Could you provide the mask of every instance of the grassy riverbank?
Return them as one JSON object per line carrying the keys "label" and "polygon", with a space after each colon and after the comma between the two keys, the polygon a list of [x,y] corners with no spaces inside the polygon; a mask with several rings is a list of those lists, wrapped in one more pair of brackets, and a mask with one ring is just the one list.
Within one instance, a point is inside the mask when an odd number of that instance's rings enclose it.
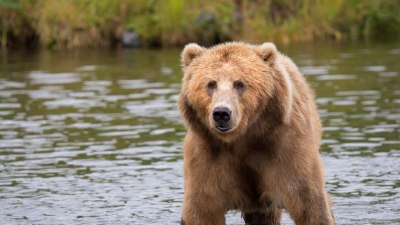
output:
{"label": "grassy riverbank", "polygon": [[400,1],[390,0],[258,0],[251,1],[239,0],[124,0],[117,1],[111,0],[92,1],[86,0],[0,0],[0,18],[1,46],[15,47],[32,46],[40,46],[48,48],[77,48],[111,46],[117,46],[123,32],[130,30],[138,34],[143,46],[179,46],[192,41],[199,42],[207,45],[228,40],[242,40],[254,42],[269,40],[282,43],[331,39],[344,40],[398,39],[400,35]]}

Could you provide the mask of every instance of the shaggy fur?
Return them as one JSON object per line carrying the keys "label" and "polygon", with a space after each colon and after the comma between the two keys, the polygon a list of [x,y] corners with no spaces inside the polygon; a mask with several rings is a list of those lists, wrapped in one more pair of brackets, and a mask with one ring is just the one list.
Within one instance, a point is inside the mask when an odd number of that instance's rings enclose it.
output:
{"label": "shaggy fur", "polygon": [[[225,213],[231,209],[241,210],[246,224],[280,224],[282,208],[286,209],[297,225],[331,225],[335,224],[328,197],[324,189],[324,177],[319,151],[321,127],[312,91],[295,65],[289,58],[279,53],[273,43],[265,43],[259,46],[242,43],[226,43],[207,49],[194,44],[187,45],[182,53],[182,66],[184,71],[183,84],[179,100],[179,107],[188,129],[184,142],[184,170],[185,190],[183,207],[182,224],[191,225],[225,225]],[[218,130],[212,115],[215,108],[222,105],[227,107],[232,112],[227,131]]]}

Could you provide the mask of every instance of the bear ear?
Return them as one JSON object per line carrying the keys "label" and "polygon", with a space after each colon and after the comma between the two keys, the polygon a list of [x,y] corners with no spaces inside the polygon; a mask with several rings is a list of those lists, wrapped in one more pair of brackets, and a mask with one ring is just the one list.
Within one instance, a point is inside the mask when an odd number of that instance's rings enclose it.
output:
{"label": "bear ear", "polygon": [[277,56],[278,52],[276,47],[273,43],[269,42],[266,42],[261,45],[257,46],[256,47],[256,52],[263,60],[264,61],[268,63],[273,63],[275,60]]}
{"label": "bear ear", "polygon": [[205,52],[206,48],[202,47],[197,44],[194,43],[190,43],[185,46],[182,52],[181,57],[182,66],[185,68],[186,67],[192,62],[192,60],[201,55]]}

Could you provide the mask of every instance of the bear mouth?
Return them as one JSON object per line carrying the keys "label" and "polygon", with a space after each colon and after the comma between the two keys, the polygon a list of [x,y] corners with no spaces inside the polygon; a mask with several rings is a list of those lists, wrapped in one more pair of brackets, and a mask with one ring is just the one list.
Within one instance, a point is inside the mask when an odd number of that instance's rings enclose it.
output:
{"label": "bear mouth", "polygon": [[231,130],[229,127],[225,126],[216,126],[216,127],[220,132],[225,133],[229,131],[230,130]]}

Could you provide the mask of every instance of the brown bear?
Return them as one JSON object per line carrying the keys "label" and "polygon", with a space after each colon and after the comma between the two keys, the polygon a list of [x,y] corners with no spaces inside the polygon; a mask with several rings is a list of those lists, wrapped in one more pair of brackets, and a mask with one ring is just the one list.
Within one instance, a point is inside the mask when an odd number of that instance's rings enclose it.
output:
{"label": "brown bear", "polygon": [[182,53],[182,63],[184,74],[179,100],[180,112],[185,121],[188,131],[184,141],[184,179],[185,189],[183,206],[182,225],[225,225],[225,213],[232,209],[240,210],[246,224],[280,224],[282,209],[286,209],[296,225],[330,225],[335,224],[328,197],[324,189],[324,176],[319,151],[321,135],[321,127],[313,92],[292,60],[278,52],[274,44],[266,43],[258,46],[244,43],[232,42],[205,48],[195,44],[187,44]]}

